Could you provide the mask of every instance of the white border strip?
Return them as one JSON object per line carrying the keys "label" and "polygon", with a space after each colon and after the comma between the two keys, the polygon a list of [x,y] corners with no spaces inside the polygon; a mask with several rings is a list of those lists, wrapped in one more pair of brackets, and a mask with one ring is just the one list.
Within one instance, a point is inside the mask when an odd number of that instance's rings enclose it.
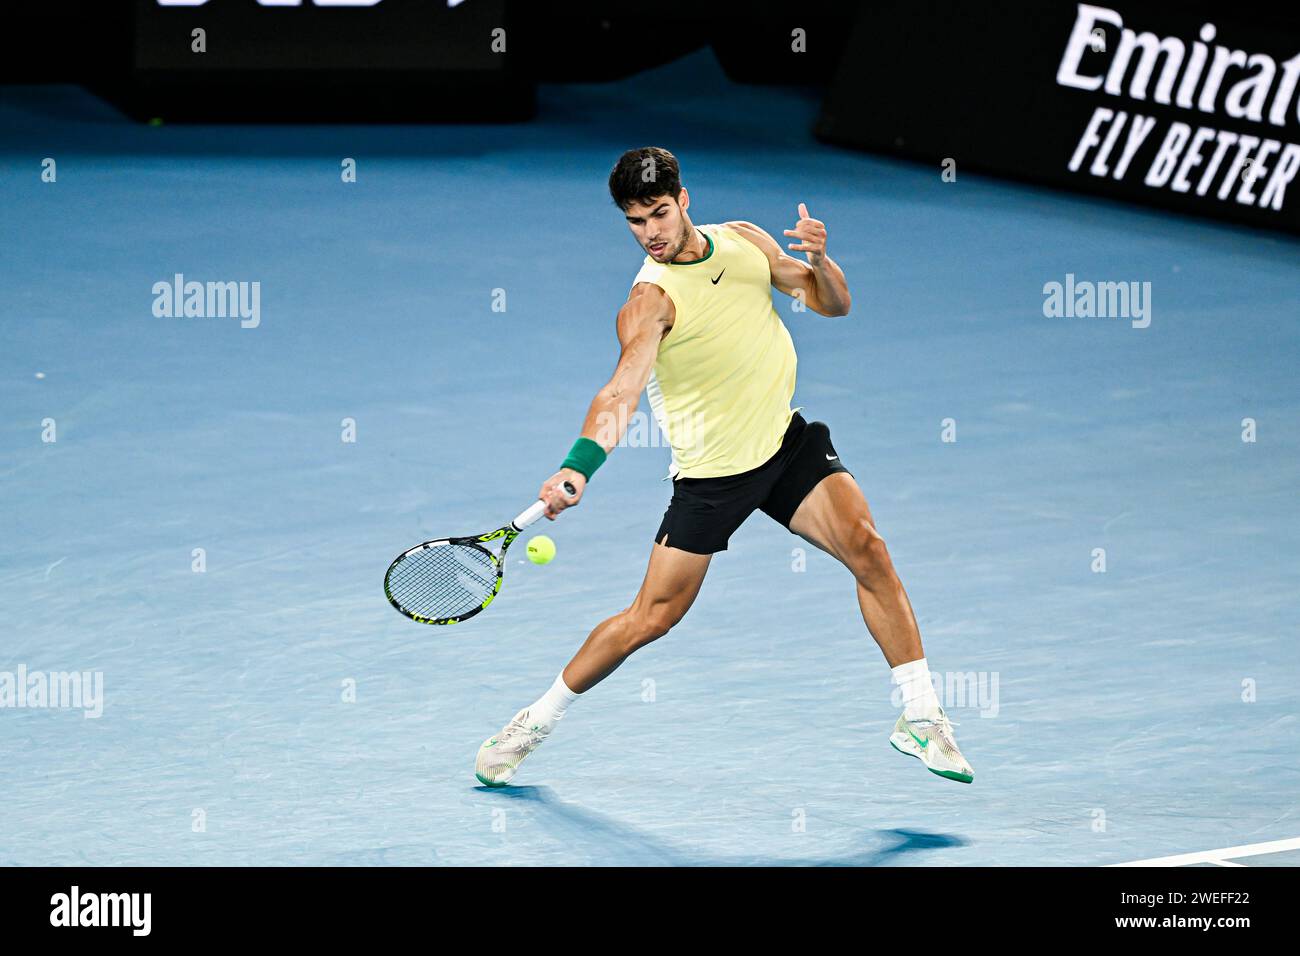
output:
{"label": "white border strip", "polygon": [[1282,840],[1155,858],[1108,865],[1118,867],[1128,867],[1143,866],[1149,867],[1174,866],[1183,866],[1201,863],[1210,863],[1222,866],[1227,865],[1243,865],[1224,863],[1228,860],[1300,849],[1300,837]]}

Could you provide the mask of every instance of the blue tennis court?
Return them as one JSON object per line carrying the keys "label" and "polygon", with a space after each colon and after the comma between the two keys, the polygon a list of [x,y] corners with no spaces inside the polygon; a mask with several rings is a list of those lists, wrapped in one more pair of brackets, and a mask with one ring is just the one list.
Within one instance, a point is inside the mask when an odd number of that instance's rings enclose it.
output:
{"label": "blue tennis court", "polygon": [[[543,85],[538,123],[496,126],[140,126],[73,86],[0,87],[0,313],[0,482],[0,694],[1,863],[12,865],[426,864],[439,865],[1094,865],[1180,857],[1185,864],[1294,862],[1299,849],[1300,387],[1300,249],[1292,238],[997,180],[839,149],[812,137],[816,92],[732,84],[704,51],[615,84]],[[489,612],[454,628],[422,627],[393,613],[380,582],[395,553],[434,535],[485,530],[523,509],[555,468],[619,355],[613,320],[643,257],[604,189],[610,165],[626,147],[665,144],[681,158],[695,222],[749,219],[779,236],[806,201],[855,291],[852,314],[831,319],[777,305],[799,351],[795,405],[826,424],[863,489],[912,599],[941,694],[978,776],[970,788],[942,781],[890,750],[890,671],[863,625],[847,570],[757,513],[716,559],[687,619],[582,698],[509,789],[490,791],[473,778],[477,745],[545,687],[594,625],[632,601],[670,494],[665,446],[617,449],[580,506],[543,528],[559,556],[542,568],[512,550],[504,590]],[[1146,282],[1147,320],[1044,315],[1047,283]],[[185,281],[246,283],[247,316],[158,316],[156,284]]]}

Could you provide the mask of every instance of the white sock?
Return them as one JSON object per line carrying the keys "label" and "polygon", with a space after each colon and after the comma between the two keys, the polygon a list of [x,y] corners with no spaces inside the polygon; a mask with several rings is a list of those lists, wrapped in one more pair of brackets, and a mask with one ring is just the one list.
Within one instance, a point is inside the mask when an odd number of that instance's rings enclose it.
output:
{"label": "white sock", "polygon": [[900,687],[903,693],[905,716],[910,720],[937,717],[940,709],[940,704],[932,684],[928,664],[924,657],[892,668],[893,679]]}
{"label": "white sock", "polygon": [[568,688],[563,679],[562,671],[546,693],[527,709],[529,716],[528,720],[529,724],[544,733],[549,734],[564,715],[569,705],[578,699],[579,695]]}

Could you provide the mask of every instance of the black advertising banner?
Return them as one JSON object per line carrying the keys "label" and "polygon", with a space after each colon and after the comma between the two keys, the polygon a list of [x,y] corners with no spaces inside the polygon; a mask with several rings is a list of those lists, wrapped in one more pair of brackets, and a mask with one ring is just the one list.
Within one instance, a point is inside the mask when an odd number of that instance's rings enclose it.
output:
{"label": "black advertising banner", "polygon": [[[205,71],[286,69],[325,70],[331,69],[490,72],[504,69],[509,59],[502,55],[508,36],[493,47],[491,31],[503,28],[505,0],[475,0],[469,3],[440,0],[164,0],[136,0],[135,68],[141,69]],[[202,51],[197,48],[194,30],[203,30]]]}
{"label": "black advertising banner", "polygon": [[994,172],[1203,215],[1300,232],[1300,11],[1297,5],[1174,3],[1130,0],[1093,4],[1047,0],[1012,0],[974,4],[919,0],[887,0],[863,9],[818,123],[818,135],[829,141]]}
{"label": "black advertising banner", "polygon": [[133,49],[127,89],[107,93],[140,119],[201,120],[501,121],[528,118],[534,110],[533,82],[519,66],[518,40],[503,0],[133,0]]}

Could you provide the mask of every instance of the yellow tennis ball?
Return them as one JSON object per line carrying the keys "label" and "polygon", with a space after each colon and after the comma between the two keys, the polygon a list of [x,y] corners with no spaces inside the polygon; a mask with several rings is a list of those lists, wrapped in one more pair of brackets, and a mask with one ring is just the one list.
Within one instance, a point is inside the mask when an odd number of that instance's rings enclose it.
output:
{"label": "yellow tennis ball", "polygon": [[528,540],[526,551],[529,559],[535,564],[544,565],[548,563],[556,556],[556,546],[552,539],[545,535],[536,535]]}

